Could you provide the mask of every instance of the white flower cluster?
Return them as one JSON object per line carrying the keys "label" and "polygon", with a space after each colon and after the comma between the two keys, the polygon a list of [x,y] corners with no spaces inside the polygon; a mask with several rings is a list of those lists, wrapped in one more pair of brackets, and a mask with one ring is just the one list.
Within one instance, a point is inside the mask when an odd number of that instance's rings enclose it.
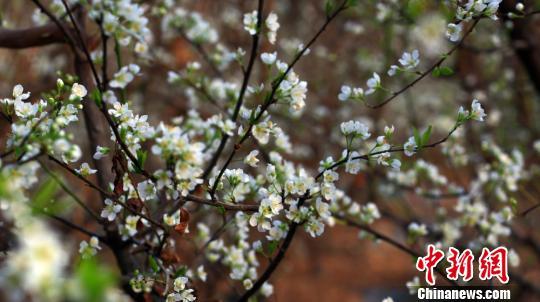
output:
{"label": "white flower cluster", "polygon": [[[180,84],[185,88],[184,92],[190,100],[191,105],[196,109],[202,101],[215,101],[214,106],[221,106],[231,102],[231,100],[237,100],[239,91],[236,83],[228,82],[221,79],[213,79],[208,77],[202,72],[200,63],[196,62],[191,62],[187,64],[186,69],[179,72],[168,71],[168,82],[172,84]],[[222,57],[218,62],[223,69],[228,64],[229,60]]]}
{"label": "white flower cluster", "polygon": [[[64,6],[62,2],[62,0],[52,0],[48,7],[50,12],[55,16],[58,17],[62,16],[66,11]],[[37,25],[43,25],[50,21],[49,17],[42,12],[39,8],[35,10],[34,11],[32,15],[32,21]],[[71,3],[75,1],[72,0],[68,0],[67,3]]]}
{"label": "white flower cluster", "polygon": [[458,6],[456,14],[456,18],[459,20],[470,20],[475,17],[484,16],[488,17],[494,20],[497,20],[497,13],[502,0],[468,0],[464,5]]}
{"label": "white flower cluster", "polygon": [[368,79],[366,83],[368,89],[364,91],[364,89],[359,87],[352,88],[347,85],[343,85],[339,94],[338,95],[338,99],[341,101],[346,101],[350,100],[359,101],[363,101],[366,96],[372,94],[377,91],[383,89],[381,82],[380,76],[374,72],[371,78]]}
{"label": "white flower cluster", "polygon": [[109,84],[110,87],[115,88],[124,89],[129,83],[133,81],[135,76],[139,73],[140,69],[139,65],[134,64],[130,64],[127,66],[122,67],[119,71],[114,74]]}
{"label": "white flower cluster", "polygon": [[256,10],[252,11],[252,12],[244,14],[243,19],[244,29],[251,35],[256,35],[258,31],[257,24],[258,18],[258,14]]}
{"label": "white flower cluster", "polygon": [[[268,40],[271,44],[275,44],[277,35],[277,30],[279,29],[280,25],[278,21],[278,17],[276,13],[270,12],[267,17],[264,23]],[[243,22],[244,28],[250,35],[256,35],[261,29],[257,28],[258,16],[258,12],[255,10],[251,12],[244,14],[243,18]]]}
{"label": "white flower cluster", "polygon": [[119,233],[122,237],[122,240],[127,240],[132,237],[134,237],[137,233],[137,226],[139,222],[140,221],[141,221],[143,225],[148,225],[148,222],[144,219],[139,216],[132,215],[128,215],[125,219],[125,221],[122,225],[121,223],[119,229]]}
{"label": "white flower cluster", "polygon": [[82,258],[88,258],[96,255],[98,250],[102,250],[99,244],[99,240],[97,237],[93,236],[88,242],[86,241],[81,241],[79,247],[79,252],[82,256]]}
{"label": "white flower cluster", "polygon": [[191,302],[196,300],[196,297],[194,295],[194,290],[186,287],[190,279],[184,276],[180,276],[175,279],[173,283],[173,287],[174,291],[167,295],[166,302]]}
{"label": "white flower cluster", "polygon": [[266,33],[268,40],[271,44],[275,44],[276,41],[277,31],[279,29],[280,25],[278,21],[278,17],[276,13],[272,12],[267,16],[267,20],[266,18],[265,23],[267,29],[267,33]]}
{"label": "white flower cluster", "polygon": [[463,5],[458,5],[456,13],[456,19],[460,22],[453,23],[449,23],[447,26],[446,36],[450,41],[455,42],[459,41],[463,27],[462,21],[468,21],[474,18],[484,17],[488,17],[494,20],[498,20],[497,14],[500,4],[503,0],[469,0]]}
{"label": "white flower cluster", "polygon": [[88,4],[89,8],[89,16],[101,24],[106,34],[117,39],[122,46],[128,46],[134,38],[135,42],[134,50],[139,53],[146,53],[148,49],[148,44],[153,36],[148,26],[149,19],[145,16],[145,10],[141,5],[130,0],[95,0]]}
{"label": "white flower cluster", "polygon": [[211,43],[217,43],[219,36],[217,30],[211,26],[212,25],[197,12],[189,12],[182,8],[178,7],[170,12],[166,13],[162,20],[162,30],[167,35],[171,35],[176,30],[181,30],[187,37],[191,41],[198,44]]}
{"label": "white flower cluster", "polygon": [[[71,136],[64,130],[67,126],[78,119],[78,110],[82,108],[82,100],[86,95],[86,90],[82,85],[75,83],[66,86],[63,81],[59,79],[55,92],[57,98],[40,99],[38,103],[29,102],[30,92],[24,92],[23,85],[16,85],[13,89],[12,98],[0,99],[0,106],[4,113],[8,115],[14,114],[18,119],[10,125],[12,132],[7,142],[7,146],[13,148],[21,147],[23,151],[22,160],[26,159],[43,152],[60,157],[65,162],[77,162],[82,155],[79,146],[70,142]],[[43,151],[42,146],[49,146]],[[23,146],[19,146],[22,142],[26,142]]]}
{"label": "white flower cluster", "polygon": [[402,56],[399,60],[399,63],[403,66],[401,67],[400,67],[396,65],[391,65],[390,69],[387,72],[389,76],[393,76],[400,72],[408,70],[413,70],[418,66],[420,62],[419,57],[419,52],[418,50],[414,50],[410,53],[408,52],[404,52]]}
{"label": "white flower cluster", "polygon": [[466,110],[462,107],[459,108],[458,115],[458,123],[461,123],[468,120],[474,120],[482,122],[484,121],[484,119],[487,115],[481,105],[477,99],[473,99],[471,106],[471,110]]}
{"label": "white flower cluster", "polygon": [[167,162],[171,162],[174,166],[174,178],[176,179],[177,187],[173,187],[172,183],[168,182],[161,182],[160,186],[167,186],[174,199],[180,194],[184,196],[202,182],[201,176],[203,172],[203,166],[205,158],[204,152],[205,146],[203,143],[195,141],[190,137],[189,132],[186,133],[181,127],[169,127],[161,123],[157,129],[156,134],[155,143],[152,147],[152,153],[159,156]]}
{"label": "white flower cluster", "polygon": [[364,140],[368,139],[371,135],[369,132],[369,128],[364,124],[358,121],[354,121],[352,120],[350,121],[341,123],[340,127],[343,134],[343,135],[348,136],[355,138],[360,138]]}
{"label": "white flower cluster", "polygon": [[[307,81],[301,81],[297,75],[293,70],[290,70],[286,77],[280,84],[277,90],[276,100],[288,103],[293,111],[301,111],[305,106],[305,102],[307,91]],[[279,71],[284,72],[285,70],[285,65],[281,66],[279,60],[277,63]]]}
{"label": "white flower cluster", "polygon": [[[116,102],[108,112],[117,124],[117,129],[121,137],[118,139],[122,139],[133,153],[137,153],[141,146],[141,143],[150,138],[154,137],[156,130],[147,122],[148,116],[146,115],[135,115],[129,107],[127,103]],[[110,140],[116,141],[114,133]]]}
{"label": "white flower cluster", "polygon": [[209,231],[207,226],[203,224],[198,224],[198,228],[199,232],[198,237],[201,243],[210,242],[206,251],[206,255],[209,260],[214,262],[220,259],[225,266],[229,267],[231,271],[229,277],[234,280],[240,280],[246,289],[253,287],[253,282],[257,277],[257,268],[259,264],[257,257],[257,253],[262,249],[260,240],[251,244],[248,242],[249,234],[249,228],[248,221],[249,217],[244,212],[237,212],[234,219],[235,235],[235,242],[227,247],[222,238],[209,242]]}

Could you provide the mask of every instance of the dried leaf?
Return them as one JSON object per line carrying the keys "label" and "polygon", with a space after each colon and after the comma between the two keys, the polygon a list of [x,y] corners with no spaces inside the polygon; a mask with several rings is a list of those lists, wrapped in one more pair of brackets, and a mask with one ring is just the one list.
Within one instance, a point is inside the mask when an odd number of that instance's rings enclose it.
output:
{"label": "dried leaf", "polygon": [[175,231],[181,235],[183,235],[186,231],[188,227],[189,219],[190,218],[189,213],[186,209],[182,208],[180,210],[180,223],[178,224],[174,227]]}

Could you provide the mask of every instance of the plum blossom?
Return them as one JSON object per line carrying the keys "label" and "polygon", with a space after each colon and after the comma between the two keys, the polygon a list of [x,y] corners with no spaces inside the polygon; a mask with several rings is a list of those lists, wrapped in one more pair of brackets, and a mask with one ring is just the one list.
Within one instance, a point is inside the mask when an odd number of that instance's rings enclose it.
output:
{"label": "plum blossom", "polygon": [[244,14],[243,20],[244,28],[250,35],[254,35],[256,34],[258,30],[257,25],[258,14],[256,10],[252,11],[252,12]]}
{"label": "plum blossom", "polygon": [[364,124],[358,121],[354,121],[352,120],[350,121],[341,123],[340,128],[341,128],[341,132],[346,136],[360,137],[360,138],[364,140],[368,139],[371,135],[369,132],[369,128]]}
{"label": "plum blossom", "polygon": [[105,199],[104,204],[105,202],[105,206],[103,209],[101,213],[101,218],[105,218],[109,221],[114,221],[118,213],[122,210],[122,206],[114,202],[110,199]]}
{"label": "plum blossom", "polygon": [[484,121],[484,118],[488,115],[486,114],[485,114],[484,110],[481,105],[477,99],[474,99],[471,105],[471,118],[478,121]]}
{"label": "plum blossom", "polygon": [[278,22],[278,16],[274,12],[270,12],[265,22],[265,24],[268,30],[267,35],[268,40],[271,44],[275,44],[276,41],[277,31],[279,29],[280,25]]}
{"label": "plum blossom", "polygon": [[341,101],[346,101],[351,99],[354,100],[362,100],[364,97],[364,90],[361,88],[351,88],[350,86],[344,85],[341,88],[340,92],[338,95],[338,99]]}
{"label": "plum blossom", "polygon": [[270,53],[266,53],[266,52],[261,54],[261,60],[262,60],[264,64],[268,65],[272,65],[276,62],[277,56],[277,52]]}
{"label": "plum blossom", "polygon": [[460,22],[459,24],[449,23],[447,29],[446,33],[446,37],[451,41],[453,42],[457,42],[460,38],[463,25]]}
{"label": "plum blossom", "polygon": [[127,66],[122,67],[119,71],[114,74],[109,84],[111,88],[117,88],[124,89],[128,84],[134,80],[134,76],[138,74],[140,70],[139,66],[135,64],[130,64]]}
{"label": "plum blossom", "polygon": [[97,170],[93,169],[92,170],[88,164],[89,163],[83,162],[85,163],[82,163],[79,169],[74,169],[82,176],[88,176],[97,172]]}
{"label": "plum blossom", "polygon": [[147,180],[140,182],[137,186],[137,190],[142,200],[144,201],[152,199],[156,197],[156,189],[154,185],[154,184],[150,182],[152,181]]}
{"label": "plum blossom", "polygon": [[366,83],[367,83],[368,89],[369,90],[365,91],[365,95],[369,95],[374,93],[377,90],[382,88],[381,85],[381,81],[380,76],[376,73],[374,72],[371,78],[368,79]]}
{"label": "plum blossom", "polygon": [[106,156],[110,152],[110,148],[106,147],[97,146],[96,149],[96,151],[93,156],[94,159],[98,160]]}
{"label": "plum blossom", "polygon": [[409,137],[407,141],[404,145],[403,147],[405,155],[407,156],[411,156],[415,154],[417,150],[418,147],[416,141],[414,137]]}
{"label": "plum blossom", "polygon": [[79,252],[82,256],[84,258],[88,258],[92,256],[96,255],[98,250],[102,250],[99,244],[99,239],[93,235],[89,241],[89,242],[85,241],[81,241],[79,247]]}
{"label": "plum blossom", "polygon": [[76,83],[72,84],[71,93],[70,99],[72,95],[73,96],[80,98],[84,98],[87,94],[87,90],[83,85]]}
{"label": "plum blossom", "polygon": [[258,162],[259,162],[259,159],[257,159],[257,154],[258,156],[259,152],[258,150],[253,150],[248,154],[244,160],[245,163],[252,167],[256,167]]}

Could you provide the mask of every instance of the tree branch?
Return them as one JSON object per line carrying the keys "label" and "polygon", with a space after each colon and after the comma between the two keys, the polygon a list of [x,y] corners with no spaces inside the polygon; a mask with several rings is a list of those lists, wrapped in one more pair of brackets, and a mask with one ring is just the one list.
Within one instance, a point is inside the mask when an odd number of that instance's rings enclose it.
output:
{"label": "tree branch", "polygon": [[67,41],[63,33],[59,29],[56,24],[52,23],[46,25],[23,29],[10,29],[0,28],[0,48],[19,49],[48,45],[58,43],[64,43]]}

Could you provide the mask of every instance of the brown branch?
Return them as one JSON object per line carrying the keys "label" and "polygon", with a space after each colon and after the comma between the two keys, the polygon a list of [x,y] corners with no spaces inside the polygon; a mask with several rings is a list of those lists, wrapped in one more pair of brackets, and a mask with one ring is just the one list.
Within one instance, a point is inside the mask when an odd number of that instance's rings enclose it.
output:
{"label": "brown branch", "polygon": [[69,172],[76,177],[82,181],[88,186],[93,189],[97,191],[103,196],[107,198],[112,198],[113,196],[111,193],[107,192],[84,177],[78,173],[72,168],[70,166],[51,155],[49,155],[48,158],[55,163]]}
{"label": "brown branch", "polygon": [[77,49],[76,44],[72,38],[70,30],[65,28],[63,23],[52,13],[38,0],[31,0],[57,27],[60,31],[72,49],[75,54],[77,55]]}
{"label": "brown branch", "polygon": [[253,204],[230,204],[225,202],[209,200],[195,196],[191,195],[189,195],[183,198],[186,199],[184,200],[202,204],[210,205],[216,207],[221,207],[226,210],[231,211],[237,211],[254,212],[258,211],[259,207],[259,205]]}
{"label": "brown branch", "polygon": [[46,211],[44,211],[34,208],[34,209],[38,211],[42,214],[52,219],[57,221],[70,228],[76,230],[89,236],[93,236],[98,238],[101,242],[108,244],[108,242],[107,238],[101,235],[92,232],[61,217],[53,214]]}
{"label": "brown branch", "polygon": [[[283,259],[296,233],[297,229],[302,223],[293,222],[290,226],[286,236],[281,245],[276,256],[270,262],[270,263],[266,269],[249,290],[244,293],[238,300],[238,302],[244,302],[248,301],[250,297],[257,293],[264,284],[271,276]],[[298,204],[299,209],[301,207],[310,194],[308,190],[300,200]]]}
{"label": "brown branch", "polygon": [[58,43],[64,43],[67,41],[63,33],[59,29],[56,24],[52,23],[46,25],[22,29],[10,29],[0,28],[0,48],[19,49],[48,45]]}
{"label": "brown branch", "polygon": [[54,181],[80,206],[92,217],[98,222],[102,221],[101,217],[100,217],[83,202],[74,192],[70,190],[66,184],[53,172],[47,168],[45,164],[41,161],[38,161],[43,170],[48,174],[49,174]]}

